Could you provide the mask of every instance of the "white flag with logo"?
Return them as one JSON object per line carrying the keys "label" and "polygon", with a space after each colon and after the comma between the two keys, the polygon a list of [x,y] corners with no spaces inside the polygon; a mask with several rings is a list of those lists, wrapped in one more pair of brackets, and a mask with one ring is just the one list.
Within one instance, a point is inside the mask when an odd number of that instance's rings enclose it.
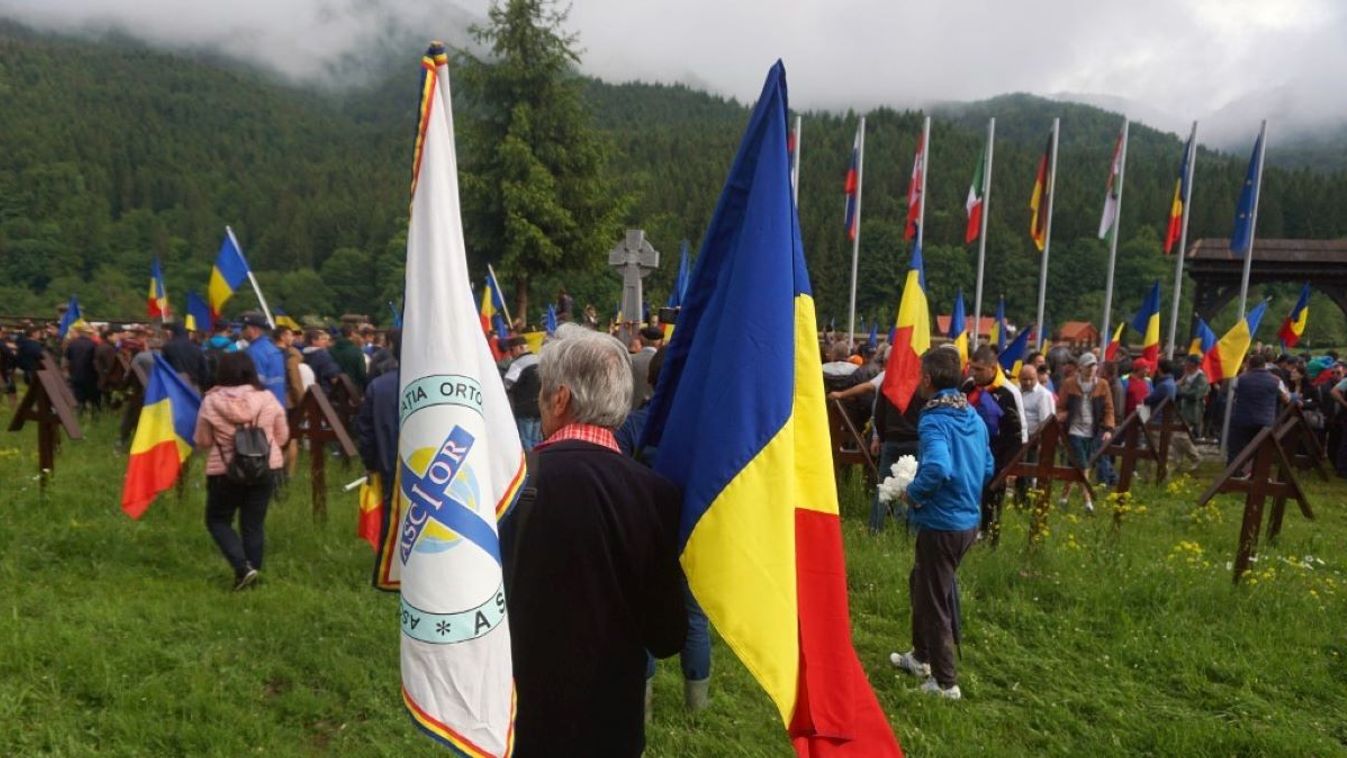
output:
{"label": "white flag with logo", "polygon": [[497,519],[513,502],[524,476],[524,454],[503,385],[482,333],[468,273],[461,218],[448,69],[443,46],[434,43],[422,61],[422,103],[413,172],[411,217],[407,241],[405,305],[400,375],[399,479],[405,506],[392,559],[401,566],[401,666],[404,701],[415,722],[431,736],[467,755],[508,755],[513,745],[514,695],[509,624],[507,620]]}

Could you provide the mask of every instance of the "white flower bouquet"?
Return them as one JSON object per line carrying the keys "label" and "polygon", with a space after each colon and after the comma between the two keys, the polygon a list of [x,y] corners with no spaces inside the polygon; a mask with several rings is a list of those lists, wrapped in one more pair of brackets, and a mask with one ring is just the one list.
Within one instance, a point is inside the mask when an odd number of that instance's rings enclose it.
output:
{"label": "white flower bouquet", "polygon": [[918,463],[912,455],[903,455],[891,467],[891,475],[885,478],[878,486],[879,501],[886,503],[897,501],[906,490],[917,473]]}

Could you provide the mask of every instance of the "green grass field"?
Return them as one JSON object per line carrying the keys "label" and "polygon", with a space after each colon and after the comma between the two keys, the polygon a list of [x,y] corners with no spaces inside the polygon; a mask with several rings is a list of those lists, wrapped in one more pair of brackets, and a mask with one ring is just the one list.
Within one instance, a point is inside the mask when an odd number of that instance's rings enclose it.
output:
{"label": "green grass field", "polygon": [[[864,498],[856,484],[843,493],[853,630],[859,656],[905,750],[913,755],[1347,755],[1347,487],[1306,477],[1318,519],[1309,523],[1292,508],[1279,545],[1265,549],[1242,587],[1229,580],[1241,506],[1228,496],[1202,512],[1194,508],[1199,483],[1186,478],[1161,489],[1142,485],[1118,532],[1106,510],[1092,518],[1053,512],[1049,537],[1032,554],[1025,550],[1027,513],[1010,510],[1000,550],[975,547],[960,570],[966,634],[960,667],[964,700],[953,704],[920,695],[916,682],[893,673],[887,653],[908,647],[907,582],[913,546],[893,529],[877,540],[864,532]],[[355,497],[338,489],[359,472],[330,468],[330,520],[315,525],[304,478],[270,512],[264,584],[252,592],[229,593],[229,572],[203,527],[203,487],[198,463],[182,501],[170,491],[137,523],[118,510],[125,455],[114,451],[115,421],[89,423],[84,441],[62,443],[54,479],[41,496],[35,478],[35,429],[0,436],[0,755],[429,754],[433,744],[415,731],[399,703],[396,598],[369,590],[370,549],[354,537]],[[723,646],[715,648],[712,707],[695,717],[684,714],[677,663],[660,665],[649,755],[790,755],[784,731],[767,699]]]}

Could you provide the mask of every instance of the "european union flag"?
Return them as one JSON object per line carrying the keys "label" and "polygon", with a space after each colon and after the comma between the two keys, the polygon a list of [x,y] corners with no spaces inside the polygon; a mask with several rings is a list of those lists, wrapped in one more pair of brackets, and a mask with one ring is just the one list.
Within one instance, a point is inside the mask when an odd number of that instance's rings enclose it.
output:
{"label": "european union flag", "polygon": [[1264,134],[1261,130],[1255,144],[1237,206],[1234,229],[1231,236],[1230,249],[1233,254],[1241,257],[1249,253],[1252,247],[1255,231],[1254,227],[1257,205],[1258,191],[1261,184],[1261,173],[1263,162]]}

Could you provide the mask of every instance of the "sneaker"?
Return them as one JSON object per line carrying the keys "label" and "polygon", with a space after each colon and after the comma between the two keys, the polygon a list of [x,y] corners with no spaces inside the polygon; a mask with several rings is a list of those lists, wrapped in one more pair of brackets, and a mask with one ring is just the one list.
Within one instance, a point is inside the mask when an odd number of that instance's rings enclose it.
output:
{"label": "sneaker", "polygon": [[233,588],[234,591],[239,591],[252,586],[256,583],[259,577],[259,572],[255,569],[248,567],[243,574],[237,578]]}
{"label": "sneaker", "polygon": [[934,678],[927,678],[920,687],[921,692],[936,695],[945,699],[957,700],[961,699],[961,691],[957,684],[945,689],[939,685]]}
{"label": "sneaker", "polygon": [[1093,514],[1095,509],[1092,500],[1087,499],[1084,504],[1084,510],[1086,514]]}
{"label": "sneaker", "polygon": [[927,678],[931,676],[929,664],[919,662],[914,656],[912,650],[905,653],[892,652],[890,656],[890,661],[893,666],[917,678]]}

